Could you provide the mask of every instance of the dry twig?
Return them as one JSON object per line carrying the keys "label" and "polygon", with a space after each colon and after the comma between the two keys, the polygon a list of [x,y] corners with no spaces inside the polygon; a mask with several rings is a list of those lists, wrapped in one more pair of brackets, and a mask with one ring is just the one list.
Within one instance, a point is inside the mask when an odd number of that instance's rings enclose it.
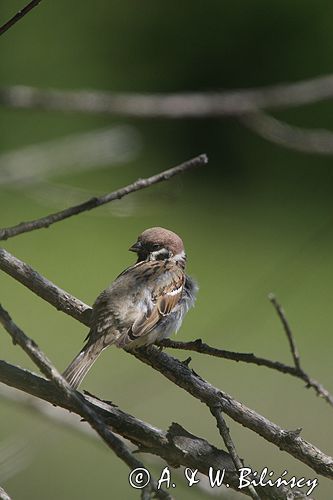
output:
{"label": "dry twig", "polygon": [[[186,350],[234,361],[239,362],[244,362],[250,364],[254,364],[258,366],[264,366],[282,373],[291,375],[304,381],[307,387],[312,388],[316,391],[317,395],[321,397],[333,407],[333,397],[325,387],[316,380],[312,378],[302,369],[279,362],[256,356],[252,353],[241,353],[224,350],[209,346],[200,339],[186,342],[171,340],[173,339],[165,339],[157,344],[160,346],[167,348]],[[0,254],[0,269],[1,267],[1,252]]]}
{"label": "dry twig", "polygon": [[0,28],[0,36],[6,32],[8,30],[15,24],[20,20],[27,14],[43,0],[32,0],[32,1],[19,11],[10,19],[3,25]]}
{"label": "dry twig", "polygon": [[[240,470],[243,466],[243,464],[237,453],[236,448],[231,437],[229,429],[226,423],[220,408],[218,407],[211,407],[210,410],[214,416],[216,420],[218,429],[223,440],[231,456],[235,466],[236,470]],[[251,485],[248,487],[251,498],[256,499],[260,499],[254,487]]]}
{"label": "dry twig", "polygon": [[295,368],[299,371],[301,371],[300,359],[298,351],[294,337],[284,311],[282,307],[278,302],[274,294],[270,293],[268,297],[275,309],[281,321],[289,343],[290,349],[294,362]]}
{"label": "dry twig", "polygon": [[59,212],[53,213],[35,220],[24,222],[12,227],[0,229],[0,240],[5,240],[23,233],[42,228],[46,228],[55,223],[70,217],[122,198],[130,193],[143,189],[163,181],[169,180],[172,177],[185,172],[193,168],[207,164],[208,158],[204,153],[175,167],[169,169],[145,179],[139,179],[133,183],[115,191],[104,195],[100,197],[95,197],[90,199],[85,202],[75,206],[70,207]]}

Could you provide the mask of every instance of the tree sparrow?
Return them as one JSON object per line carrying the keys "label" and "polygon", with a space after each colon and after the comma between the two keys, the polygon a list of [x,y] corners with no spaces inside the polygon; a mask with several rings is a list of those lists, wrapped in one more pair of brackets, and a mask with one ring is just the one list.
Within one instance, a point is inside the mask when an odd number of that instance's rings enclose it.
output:
{"label": "tree sparrow", "polygon": [[193,305],[198,288],[195,282],[185,274],[186,256],[183,243],[179,236],[171,231],[160,227],[156,227],[145,230],[139,237],[137,241],[129,250],[137,253],[138,258],[136,263],[122,272],[110,286],[99,295],[93,306],[90,332],[86,338],[87,343],[66,369],[63,375],[73,388],[77,388],[92,365],[102,351],[108,346],[113,344],[127,350],[131,350],[144,345],[148,345],[167,337],[180,328],[184,316]]}

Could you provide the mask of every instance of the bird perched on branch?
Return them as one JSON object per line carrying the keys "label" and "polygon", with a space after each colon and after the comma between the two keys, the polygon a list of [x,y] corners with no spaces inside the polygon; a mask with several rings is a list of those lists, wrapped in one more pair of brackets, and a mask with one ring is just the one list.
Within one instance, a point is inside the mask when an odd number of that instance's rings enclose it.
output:
{"label": "bird perched on branch", "polygon": [[184,316],[193,305],[198,288],[192,278],[185,274],[186,256],[183,243],[180,237],[172,231],[159,227],[155,227],[146,230],[138,237],[137,241],[129,250],[137,253],[138,258],[136,263],[122,272],[110,286],[100,294],[93,305],[91,325],[86,344],[65,371],[63,375],[73,388],[77,388],[92,365],[102,351],[107,347],[114,344],[127,350],[131,350],[141,346],[148,345],[168,337],[179,329]]}

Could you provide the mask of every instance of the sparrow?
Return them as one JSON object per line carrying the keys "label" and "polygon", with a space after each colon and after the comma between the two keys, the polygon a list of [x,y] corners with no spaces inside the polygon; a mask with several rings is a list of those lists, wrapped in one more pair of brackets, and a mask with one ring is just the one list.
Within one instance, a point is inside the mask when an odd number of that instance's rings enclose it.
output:
{"label": "sparrow", "polygon": [[172,231],[159,227],[154,227],[144,231],[129,249],[137,254],[137,262],[123,271],[97,298],[93,305],[90,331],[86,339],[86,344],[63,373],[64,377],[73,388],[77,388],[92,365],[104,349],[111,345],[130,350],[149,345],[168,337],[179,329],[186,313],[194,304],[198,288],[196,282],[185,273],[186,256],[182,239]]}

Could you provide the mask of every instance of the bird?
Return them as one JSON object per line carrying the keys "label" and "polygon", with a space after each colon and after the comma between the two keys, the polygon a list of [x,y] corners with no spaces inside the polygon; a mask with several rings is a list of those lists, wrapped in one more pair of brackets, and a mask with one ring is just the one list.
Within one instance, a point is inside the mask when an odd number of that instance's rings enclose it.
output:
{"label": "bird", "polygon": [[179,330],[185,315],[194,304],[198,290],[198,286],[195,280],[185,273],[186,255],[182,239],[175,233],[170,230],[160,227],[152,227],[142,232],[129,250],[137,254],[137,262],[126,269],[98,296],[93,305],[89,332],[86,338],[86,344],[65,370],[62,375],[74,389],[78,388],[86,374],[103,350],[109,346],[114,345],[129,351],[134,350],[142,346],[147,346],[170,336]]}

